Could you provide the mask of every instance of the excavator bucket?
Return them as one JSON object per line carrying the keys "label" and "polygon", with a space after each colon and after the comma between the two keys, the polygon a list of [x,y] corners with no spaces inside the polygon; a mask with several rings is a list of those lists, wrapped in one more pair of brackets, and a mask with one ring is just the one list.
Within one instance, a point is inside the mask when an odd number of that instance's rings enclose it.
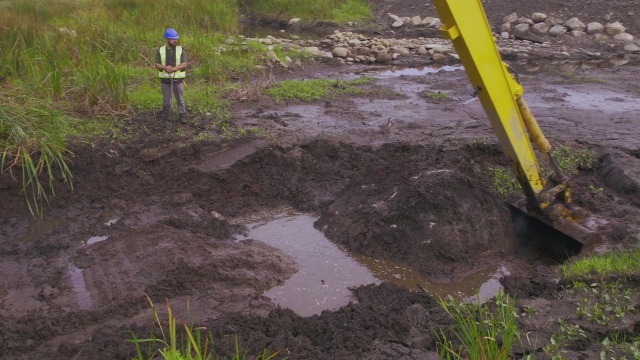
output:
{"label": "excavator bucket", "polygon": [[[571,189],[566,179],[552,155],[551,145],[544,136],[523,98],[524,88],[511,74],[507,65],[503,63],[492,32],[480,0],[432,0],[439,14],[443,24],[440,30],[444,38],[451,40],[456,50],[468,76],[475,94],[479,99],[498,139],[502,150],[509,159],[514,173],[520,184],[526,198],[525,206],[515,206],[520,210],[574,239],[585,246],[591,246],[602,239],[596,230],[601,222],[585,211],[574,206],[571,201]],[[543,176],[536,154],[531,143],[534,143],[539,152],[548,158],[552,173],[548,176]]]}
{"label": "excavator bucket", "polygon": [[582,208],[572,205],[569,210],[562,204],[556,204],[554,210],[547,211],[548,215],[543,214],[536,210],[530,210],[530,206],[526,206],[526,198],[510,204],[516,210],[530,217],[535,219],[560,232],[581,244],[581,251],[590,249],[603,242],[599,229],[602,225],[606,224],[606,220],[589,213]]}

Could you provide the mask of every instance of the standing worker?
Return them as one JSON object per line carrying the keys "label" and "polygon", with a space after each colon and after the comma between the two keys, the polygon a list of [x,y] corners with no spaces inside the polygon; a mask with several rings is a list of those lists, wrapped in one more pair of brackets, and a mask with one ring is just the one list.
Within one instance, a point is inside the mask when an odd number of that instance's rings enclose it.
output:
{"label": "standing worker", "polygon": [[166,120],[171,120],[172,104],[172,92],[175,96],[179,115],[179,121],[184,124],[187,122],[187,118],[186,107],[184,97],[184,79],[186,75],[185,69],[188,65],[186,57],[182,48],[178,43],[179,36],[175,29],[169,27],[165,32],[166,45],[162,46],[156,54],[155,68],[159,70],[158,75],[161,81],[161,85],[163,96],[163,106],[162,110]]}

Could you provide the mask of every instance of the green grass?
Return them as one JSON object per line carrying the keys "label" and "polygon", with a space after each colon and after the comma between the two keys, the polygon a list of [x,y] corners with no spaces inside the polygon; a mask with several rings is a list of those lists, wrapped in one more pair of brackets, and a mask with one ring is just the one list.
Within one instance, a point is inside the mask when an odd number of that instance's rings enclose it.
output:
{"label": "green grass", "polygon": [[433,100],[442,100],[447,99],[450,97],[448,93],[446,93],[438,91],[439,92],[427,92],[423,95],[427,98]]}
{"label": "green grass", "polygon": [[450,295],[447,299],[439,299],[439,304],[454,321],[454,327],[452,333],[456,340],[447,339],[447,333],[442,330],[437,333],[440,357],[446,359],[465,359],[490,360],[511,359],[511,349],[513,345],[519,338],[519,331],[516,324],[515,301],[507,295],[500,291],[493,300],[482,304],[480,300],[480,295],[476,296],[477,303],[472,303],[454,300]]}
{"label": "green grass", "polygon": [[[157,308],[151,299],[147,296],[148,301],[151,307],[160,337],[152,335],[148,338],[140,338],[135,332],[131,332],[132,339],[128,341],[134,344],[136,351],[136,356],[133,360],[150,360],[154,359],[173,360],[211,360],[220,359],[214,348],[214,340],[212,334],[202,327],[184,324],[178,327],[178,322],[172,311],[171,305],[167,302],[167,319],[165,324],[161,319]],[[222,359],[239,360],[249,359],[246,349],[242,349],[236,336],[236,343],[235,352],[228,357],[222,357]],[[257,360],[270,360],[276,358],[279,352],[271,352],[265,349],[262,353],[250,358]]]}
{"label": "green grass", "polygon": [[280,82],[271,88],[266,90],[266,94],[278,102],[286,100],[316,101],[326,97],[335,96],[342,94],[357,94],[365,92],[357,86],[374,81],[369,77],[362,77],[357,79],[345,81],[341,80],[320,79],[300,80],[289,80]]}
{"label": "green grass", "polygon": [[603,254],[590,256],[580,259],[574,259],[561,265],[560,270],[561,275],[567,279],[601,278],[611,276],[627,277],[640,275],[640,249],[624,251],[617,251]]}
{"label": "green grass", "polygon": [[316,0],[312,1],[290,0],[239,0],[240,6],[248,12],[287,18],[293,18],[297,17],[306,20],[325,20],[343,22],[370,19],[372,11],[368,1],[364,0]]}
{"label": "green grass", "polygon": [[521,186],[517,181],[510,168],[498,167],[491,167],[486,170],[490,178],[494,189],[497,193],[503,197],[507,197],[516,191],[521,191]]}

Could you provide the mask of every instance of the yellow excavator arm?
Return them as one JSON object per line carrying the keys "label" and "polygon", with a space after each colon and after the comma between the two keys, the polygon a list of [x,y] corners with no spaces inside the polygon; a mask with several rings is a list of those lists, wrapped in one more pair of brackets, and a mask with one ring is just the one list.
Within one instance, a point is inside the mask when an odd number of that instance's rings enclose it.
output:
{"label": "yellow excavator arm", "polygon": [[[452,41],[469,78],[496,134],[503,152],[508,156],[513,170],[524,192],[527,200],[523,210],[584,244],[592,244],[601,238],[595,228],[596,224],[585,211],[576,207],[571,204],[571,189],[552,154],[551,143],[546,139],[523,97],[524,89],[511,75],[506,64],[502,60],[480,0],[433,0],[443,24],[440,30],[443,36]],[[548,158],[551,169],[550,176],[543,176],[531,142],[534,142],[539,152]]]}

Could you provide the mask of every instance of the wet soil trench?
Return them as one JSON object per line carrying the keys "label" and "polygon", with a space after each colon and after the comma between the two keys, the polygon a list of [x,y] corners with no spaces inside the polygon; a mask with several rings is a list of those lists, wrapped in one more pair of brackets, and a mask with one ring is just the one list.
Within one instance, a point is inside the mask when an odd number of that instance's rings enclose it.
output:
{"label": "wet soil trench", "polygon": [[[264,128],[269,137],[242,137],[195,143],[180,143],[181,138],[160,132],[124,143],[104,141],[75,149],[82,157],[74,162],[75,190],[61,187],[42,220],[32,220],[18,194],[19,186],[5,178],[0,179],[3,199],[0,233],[0,337],[0,353],[22,358],[46,356],[51,359],[133,358],[135,350],[127,341],[132,329],[143,336],[153,331],[153,319],[145,294],[163,310],[169,301],[180,320],[204,323],[215,335],[222,351],[234,349],[236,334],[256,352],[269,346],[290,351],[289,358],[400,358],[404,352],[423,358],[436,350],[433,330],[449,324],[435,300],[436,296],[491,297],[500,289],[533,297],[555,291],[553,266],[578,253],[574,245],[512,210],[494,188],[487,169],[509,166],[461,68],[333,67],[313,73],[322,78],[372,76],[376,80],[364,87],[369,92],[314,103],[258,101],[233,108],[235,126]],[[640,101],[637,85],[628,83],[638,69],[626,68],[593,73],[603,79],[595,90],[585,83],[562,82],[563,76],[524,77],[530,106],[553,141],[593,151],[593,161],[573,174],[575,203],[611,220],[603,233],[609,246],[637,241],[640,213],[637,199],[638,149],[640,120],[631,113]],[[142,129],[160,129],[153,118],[141,117],[133,122]],[[448,97],[427,96],[441,91]],[[416,290],[420,284],[431,296]]]}

